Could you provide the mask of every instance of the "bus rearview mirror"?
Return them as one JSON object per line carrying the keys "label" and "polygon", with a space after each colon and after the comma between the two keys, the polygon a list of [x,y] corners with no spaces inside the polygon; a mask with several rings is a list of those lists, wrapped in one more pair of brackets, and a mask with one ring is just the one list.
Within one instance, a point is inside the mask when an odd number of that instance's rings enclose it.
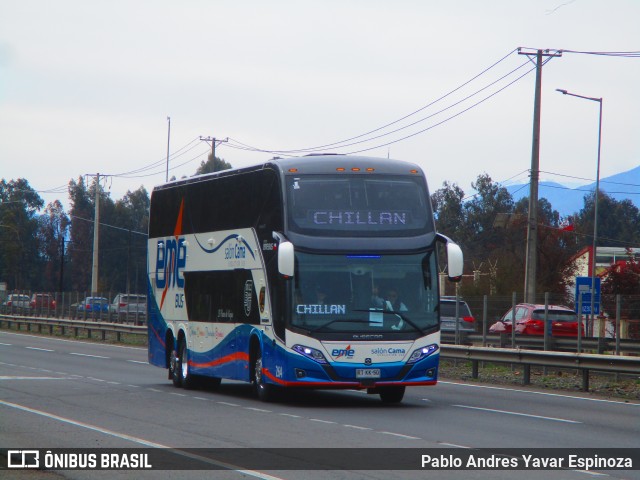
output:
{"label": "bus rearview mirror", "polygon": [[456,282],[460,281],[462,277],[463,271],[463,256],[461,248],[456,244],[452,242],[447,242],[446,246],[447,252],[448,274],[449,280]]}
{"label": "bus rearview mirror", "polygon": [[281,274],[288,277],[294,277],[294,247],[292,243],[287,241],[279,243],[278,250],[278,269]]}

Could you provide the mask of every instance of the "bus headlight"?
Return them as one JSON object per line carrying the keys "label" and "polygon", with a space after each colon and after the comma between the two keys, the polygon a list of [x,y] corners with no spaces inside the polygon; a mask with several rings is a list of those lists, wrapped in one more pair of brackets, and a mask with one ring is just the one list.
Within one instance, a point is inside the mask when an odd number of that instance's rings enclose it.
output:
{"label": "bus headlight", "polygon": [[296,344],[291,348],[296,352],[321,364],[326,364],[328,363],[325,357],[322,352],[316,349],[302,345]]}
{"label": "bus headlight", "polygon": [[416,350],[413,352],[407,362],[408,364],[412,364],[417,362],[429,356],[438,350],[439,348],[437,344],[433,344],[426,346]]}

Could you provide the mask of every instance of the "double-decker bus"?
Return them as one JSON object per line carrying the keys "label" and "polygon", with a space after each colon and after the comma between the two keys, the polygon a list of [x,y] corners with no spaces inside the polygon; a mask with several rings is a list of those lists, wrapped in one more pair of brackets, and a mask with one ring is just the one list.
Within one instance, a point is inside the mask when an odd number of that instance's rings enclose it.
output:
{"label": "double-decker bus", "polygon": [[440,341],[438,244],[444,244],[449,278],[456,281],[462,274],[462,252],[456,244],[436,231],[426,178],[419,166],[401,161],[356,156],[322,155],[270,160],[259,165],[196,176],[155,187],[151,196],[148,253],[149,276],[148,351],[149,363],[166,369],[175,386],[189,388],[202,379],[217,388],[222,378],[252,382],[260,400],[270,401],[279,388],[366,389],[388,403],[401,402],[406,386],[433,385],[437,382]]}

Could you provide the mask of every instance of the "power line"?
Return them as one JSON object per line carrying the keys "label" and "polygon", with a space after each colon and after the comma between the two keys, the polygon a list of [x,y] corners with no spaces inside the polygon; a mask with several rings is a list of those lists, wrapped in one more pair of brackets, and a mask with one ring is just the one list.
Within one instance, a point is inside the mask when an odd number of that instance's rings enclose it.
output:
{"label": "power line", "polygon": [[[158,167],[166,164],[166,156],[165,158],[136,169],[124,172],[112,175],[120,178],[136,178],[135,174],[141,173]],[[172,153],[169,158],[170,160],[174,160],[184,155],[195,148],[199,145],[198,140],[198,136],[177,150]]]}
{"label": "power line", "polygon": [[[542,173],[546,173],[551,175],[558,176],[575,179],[594,182],[595,179],[586,178],[563,174],[552,172],[545,171],[541,171]],[[618,182],[606,180],[600,180],[601,183],[607,183],[619,185],[632,186],[640,187],[640,184],[628,183],[622,182]]]}
{"label": "power line", "polygon": [[[118,230],[129,232],[140,235],[144,236],[148,236],[148,233],[144,232],[140,232],[133,230],[101,222],[98,223],[102,226],[103,226]],[[70,215],[70,217],[76,219],[91,223],[95,223],[93,219],[88,219],[74,215]]]}
{"label": "power line", "polygon": [[358,141],[354,141],[385,129],[402,121],[434,105],[450,96],[454,93],[471,83],[502,62],[516,51],[516,48],[502,58],[473,77],[452,90],[433,101],[396,120],[359,135],[335,142],[309,147],[297,149],[285,150],[266,149],[252,146],[232,138],[231,137],[229,147],[238,149],[283,155],[315,151],[327,148],[336,147],[341,148],[367,142],[388,135],[392,134],[415,125],[449,109],[478,94],[514,73],[518,70],[526,65],[526,62],[513,70],[457,102],[443,109],[436,113],[394,130],[374,137]]}
{"label": "power line", "polygon": [[[179,164],[173,166],[169,168],[169,171],[173,171],[206,155],[209,153],[209,149],[206,150],[199,153],[195,156]],[[165,167],[161,167],[163,169],[152,172],[144,174],[136,175],[129,175],[127,176],[113,175],[119,178],[144,178],[154,176],[165,172]]]}
{"label": "power line", "polygon": [[565,50],[561,50],[561,52],[590,55],[603,56],[619,57],[628,58],[640,58],[640,51],[585,51]]}
{"label": "power line", "polygon": [[[347,152],[347,155],[368,151],[397,143],[425,132],[443,124],[463,114],[488,100],[523,78],[535,69],[534,67],[496,91],[466,108],[448,117],[443,120],[418,131],[412,133],[403,137],[392,140],[388,142],[365,148],[358,150]],[[238,147],[232,144],[229,147],[275,154],[282,154],[286,155],[295,152],[302,152],[307,150],[272,150],[248,148],[248,146],[232,139],[229,140],[242,144],[242,147]],[[345,147],[367,142],[399,131],[414,125],[419,122],[414,122],[413,124],[403,127],[388,133],[365,140],[342,145],[340,147]],[[487,87],[484,87],[468,97],[465,100],[479,93]],[[437,113],[442,113],[445,109]],[[430,118],[430,116],[422,120]],[[520,68],[526,63],[517,68]],[[517,70],[516,68],[511,73]]]}
{"label": "power line", "polygon": [[534,67],[496,91],[479,101],[451,116],[446,118],[445,119],[426,128],[395,140],[368,148],[346,153],[351,154],[359,153],[390,145],[407,139],[428,131],[449,121],[476,107],[488,100],[520,80],[536,69]]}

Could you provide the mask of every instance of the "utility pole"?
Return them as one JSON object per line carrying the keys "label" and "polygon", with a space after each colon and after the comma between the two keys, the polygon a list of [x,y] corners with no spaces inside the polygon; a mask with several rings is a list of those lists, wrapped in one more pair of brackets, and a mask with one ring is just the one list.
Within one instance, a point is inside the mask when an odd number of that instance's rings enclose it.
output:
{"label": "utility pole", "polygon": [[216,159],[215,152],[216,144],[225,143],[229,141],[228,137],[224,139],[217,139],[214,137],[206,137],[200,136],[200,140],[202,141],[211,142],[212,154],[211,152],[212,157],[212,161],[215,169],[215,157]]}
{"label": "utility pole", "polygon": [[93,250],[92,273],[91,293],[94,297],[98,292],[98,264],[99,242],[99,218],[100,182],[100,174],[97,172],[95,183],[95,212],[94,227]]}
{"label": "utility pole", "polygon": [[170,135],[171,121],[169,116],[167,116],[168,125],[167,144],[167,151],[166,172],[166,177],[165,181],[168,182],[169,161],[169,155],[170,139]]}
{"label": "utility pole", "polygon": [[128,239],[127,258],[127,262],[126,283],[126,293],[130,293],[130,270],[131,248],[131,229],[128,229]]}
{"label": "utility pole", "polygon": [[[541,99],[541,85],[543,57],[560,57],[562,52],[551,53],[538,49],[535,54],[536,58],[536,79],[534,103],[534,109],[533,132],[530,183],[529,206],[527,236],[527,250],[526,255],[524,301],[528,303],[535,303],[536,292],[537,262],[538,214],[537,210],[538,204],[539,165],[540,137]],[[518,54],[527,55],[530,59],[535,53],[522,51],[519,47]]]}
{"label": "utility pole", "polygon": [[60,262],[59,283],[59,291],[61,294],[64,290],[63,289],[64,267],[65,245],[64,231],[61,240],[62,241],[61,246],[61,258]]}

